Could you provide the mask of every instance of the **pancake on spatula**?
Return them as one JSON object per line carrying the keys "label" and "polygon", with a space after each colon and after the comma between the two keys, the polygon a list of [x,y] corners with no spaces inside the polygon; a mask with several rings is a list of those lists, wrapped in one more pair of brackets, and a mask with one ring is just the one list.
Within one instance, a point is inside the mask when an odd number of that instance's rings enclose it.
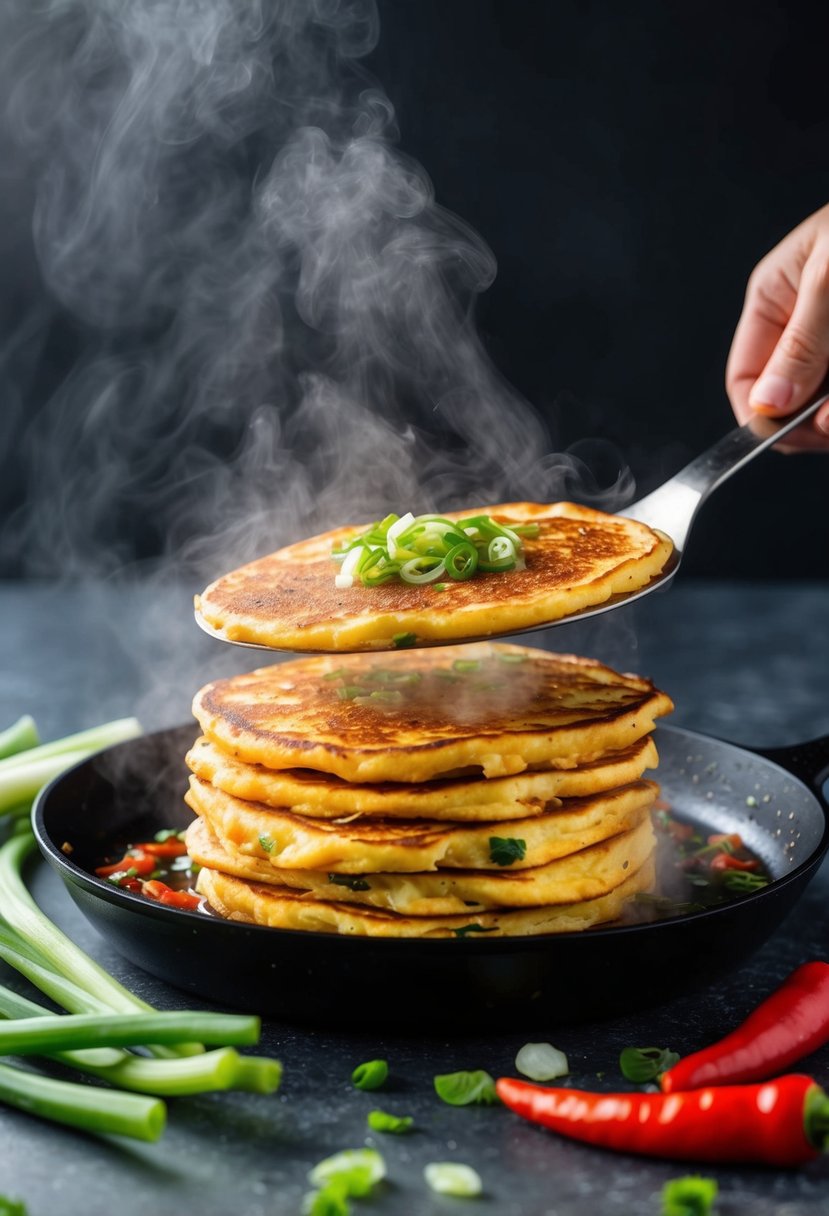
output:
{"label": "pancake on spatula", "polygon": [[490,637],[542,625],[601,604],[616,594],[637,592],[664,569],[674,547],[667,536],[635,521],[564,502],[551,504],[513,503],[448,513],[443,518],[453,523],[485,516],[502,527],[538,531],[522,540],[524,568],[475,573],[467,578],[441,577],[439,582],[411,583],[396,577],[376,585],[336,586],[337,565],[332,556],[365,530],[365,525],[342,527],[276,551],[216,580],[195,600],[198,619],[224,639],[282,649],[331,652],[391,649],[402,639],[416,645]]}
{"label": "pancake on spatula", "polygon": [[463,778],[416,783],[390,782],[371,785],[348,783],[341,778],[305,769],[272,770],[237,760],[202,735],[187,754],[186,763],[200,779],[240,799],[291,810],[307,817],[379,816],[390,818],[417,818],[460,821],[503,820],[522,818],[548,809],[560,798],[585,796],[638,780],[646,770],[656,768],[659,754],[649,735],[621,751],[612,752],[578,768],[531,771],[499,779]]}
{"label": "pancake on spatula", "polygon": [[410,916],[469,915],[471,909],[525,907],[569,903],[596,898],[616,888],[630,874],[639,870],[654,850],[655,836],[649,815],[643,814],[636,827],[545,865],[514,871],[511,867],[494,870],[462,870],[405,874],[388,872],[352,875],[321,871],[276,869],[257,857],[224,850],[203,820],[196,819],[187,831],[188,855],[202,867],[272,886],[291,888],[314,899],[371,906]]}
{"label": "pancake on spatula", "polygon": [[635,826],[653,805],[660,788],[653,782],[645,780],[586,798],[567,800],[556,810],[503,824],[362,818],[343,821],[315,819],[237,799],[192,776],[184,801],[207,823],[225,850],[246,853],[280,868],[299,868],[361,874],[387,870],[401,872],[434,870],[439,867],[496,869],[509,866],[515,869],[541,865]]}
{"label": "pancake on spatula", "polygon": [[489,936],[526,936],[584,930],[619,918],[628,902],[639,893],[652,889],[655,872],[653,860],[649,858],[642,867],[606,895],[569,904],[494,911],[469,909],[467,915],[445,916],[406,916],[353,904],[320,900],[300,892],[248,881],[206,868],[199,871],[196,888],[218,914],[228,919],[282,929],[312,931],[345,935],[396,938],[460,938],[482,934]]}
{"label": "pancake on spatula", "polygon": [[465,646],[400,651],[379,656],[352,655],[307,657],[208,683],[195,697],[192,708],[205,736],[230,756],[271,769],[315,769],[352,782],[417,782],[472,773],[491,778],[518,773],[530,768],[576,768],[614,750],[627,747],[651,732],[655,719],[673,709],[672,700],[644,678],[617,673],[596,661],[508,644],[478,643]]}

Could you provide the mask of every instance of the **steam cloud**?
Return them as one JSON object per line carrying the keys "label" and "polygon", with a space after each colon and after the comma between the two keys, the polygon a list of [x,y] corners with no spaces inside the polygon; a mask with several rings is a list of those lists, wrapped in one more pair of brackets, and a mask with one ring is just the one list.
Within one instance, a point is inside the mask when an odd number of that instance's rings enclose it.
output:
{"label": "steam cloud", "polygon": [[[196,583],[311,531],[401,510],[447,509],[515,498],[540,500],[570,497],[615,509],[630,493],[627,473],[602,492],[577,456],[554,454],[545,421],[498,375],[474,326],[473,305],[495,276],[493,253],[463,221],[437,204],[425,170],[399,150],[392,103],[361,63],[380,35],[372,0],[25,0],[12,0],[0,19],[7,97],[6,122],[33,193],[33,237],[43,289],[1,351],[0,378],[7,405],[2,437],[13,447],[27,498],[7,527],[1,555],[7,567],[37,574],[111,574],[161,554]],[[67,373],[33,418],[29,404],[56,328],[75,342]]]}

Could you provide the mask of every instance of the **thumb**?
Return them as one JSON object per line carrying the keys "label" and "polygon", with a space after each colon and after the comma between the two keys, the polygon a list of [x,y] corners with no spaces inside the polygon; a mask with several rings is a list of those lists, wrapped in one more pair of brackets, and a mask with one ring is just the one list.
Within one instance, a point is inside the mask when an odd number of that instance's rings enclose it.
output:
{"label": "thumb", "polygon": [[804,404],[816,391],[826,377],[829,366],[829,244],[822,242],[812,250],[803,268],[793,311],[765,367],[751,389],[748,397],[749,405],[757,412],[770,415],[790,413]]}

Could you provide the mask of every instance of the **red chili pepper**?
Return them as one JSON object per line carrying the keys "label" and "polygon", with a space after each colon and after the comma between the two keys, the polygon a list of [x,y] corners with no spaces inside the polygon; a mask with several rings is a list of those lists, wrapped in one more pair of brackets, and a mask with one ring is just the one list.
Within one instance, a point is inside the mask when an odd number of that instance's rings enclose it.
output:
{"label": "red chili pepper", "polygon": [[496,1090],[503,1103],[523,1117],[570,1138],[619,1151],[659,1157],[705,1162],[740,1163],[757,1162],[778,1166],[796,1166],[816,1159],[829,1140],[829,1098],[808,1075],[791,1074],[760,1085],[725,1086],[678,1093],[599,1093],[537,1086],[522,1080],[503,1078],[496,1081]]}
{"label": "red chili pepper", "polygon": [[174,836],[163,842],[143,842],[136,844],[135,848],[156,857],[167,858],[181,856],[186,853],[186,844]]}
{"label": "red chili pepper", "polygon": [[101,877],[108,877],[121,871],[135,870],[137,875],[146,876],[152,873],[157,867],[156,859],[144,853],[131,854],[127,853],[121,860],[115,863],[96,868],[95,873]]}
{"label": "red chili pepper", "polygon": [[199,906],[200,900],[198,896],[182,890],[175,890],[159,880],[151,880],[142,884],[142,893],[164,905],[193,910]]}
{"label": "red chili pepper", "polygon": [[779,1073],[829,1040],[829,963],[814,960],[799,967],[730,1034],[708,1047],[686,1057],[661,1076],[661,1088],[668,1093],[722,1083],[734,1083],[761,1080]]}

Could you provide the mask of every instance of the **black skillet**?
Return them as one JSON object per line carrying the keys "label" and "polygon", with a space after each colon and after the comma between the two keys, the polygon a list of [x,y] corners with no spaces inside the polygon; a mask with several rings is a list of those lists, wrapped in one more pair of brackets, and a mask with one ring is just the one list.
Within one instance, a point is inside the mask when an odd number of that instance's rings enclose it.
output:
{"label": "black skillet", "polygon": [[473,1030],[600,1018],[655,1004],[738,966],[775,931],[815,873],[829,845],[829,817],[820,786],[829,769],[829,737],[799,747],[761,754],[679,728],[658,727],[659,782],[675,813],[698,824],[704,832],[737,832],[766,865],[774,880],[765,888],[714,908],[647,924],[632,924],[540,937],[389,940],[270,929],[225,921],[208,914],[167,908],[121,890],[88,872],[114,844],[143,838],[160,828],[184,826],[193,818],[181,799],[187,776],[182,757],[194,738],[194,726],[183,726],[120,744],[62,774],[40,794],[33,823],[40,848],[88,919],[127,959],[178,988],[222,1004],[290,1021],[360,1027]]}

